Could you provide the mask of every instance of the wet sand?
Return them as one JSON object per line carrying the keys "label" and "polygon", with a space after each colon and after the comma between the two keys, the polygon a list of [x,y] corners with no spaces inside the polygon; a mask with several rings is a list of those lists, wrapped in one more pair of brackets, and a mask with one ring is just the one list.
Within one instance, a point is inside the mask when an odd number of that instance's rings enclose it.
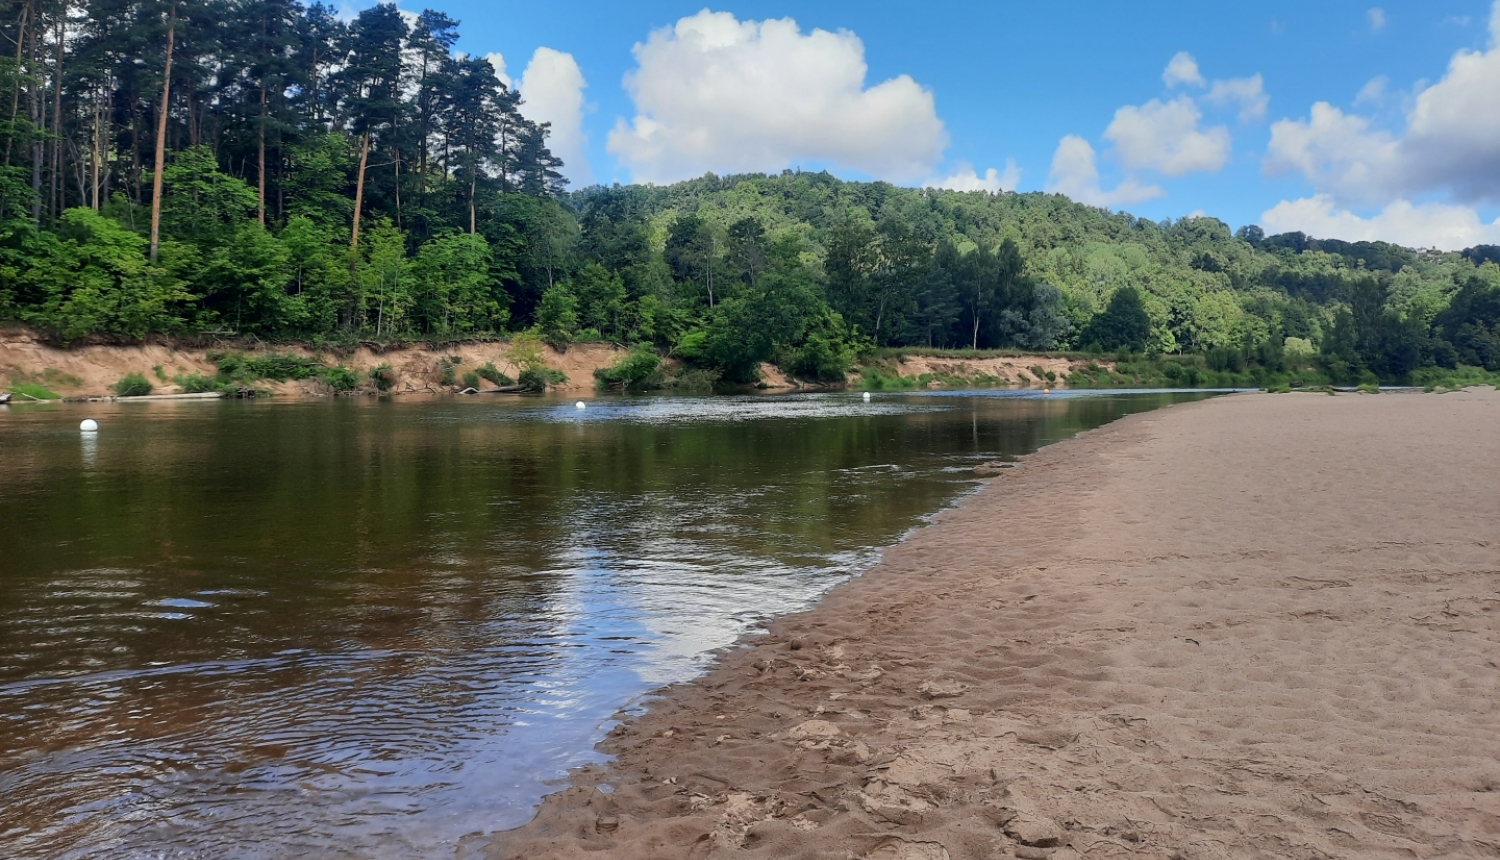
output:
{"label": "wet sand", "polygon": [[1444,395],[1242,395],[1135,416],[1034,454],[888,553],[880,566],[729,654],[706,677],[668,690],[647,714],[615,730],[603,747],[618,757],[611,767],[579,773],[523,828],[503,834],[488,848],[492,858],[878,858],[882,860],[997,858],[1495,857],[1500,854],[1500,393],[1487,390]]}

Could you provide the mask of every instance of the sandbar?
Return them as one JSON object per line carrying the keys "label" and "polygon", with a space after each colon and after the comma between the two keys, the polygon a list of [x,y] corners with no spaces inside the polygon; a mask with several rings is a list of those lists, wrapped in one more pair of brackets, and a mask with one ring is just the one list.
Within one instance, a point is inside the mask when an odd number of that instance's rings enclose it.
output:
{"label": "sandbar", "polygon": [[601,745],[613,763],[579,772],[522,827],[499,835],[486,850],[491,858],[871,858],[877,860],[1020,858],[1494,857],[1500,854],[1500,392],[1236,395],[1136,415],[1032,454],[886,553],[881,564],[731,650],[704,677],[664,690],[643,715],[620,724]]}

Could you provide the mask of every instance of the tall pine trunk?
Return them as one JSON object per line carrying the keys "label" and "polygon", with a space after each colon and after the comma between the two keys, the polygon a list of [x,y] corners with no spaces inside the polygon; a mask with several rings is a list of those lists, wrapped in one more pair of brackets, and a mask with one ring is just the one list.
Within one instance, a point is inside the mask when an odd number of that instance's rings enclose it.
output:
{"label": "tall pine trunk", "polygon": [[174,3],[171,10],[167,39],[161,103],[157,126],[152,195],[149,256],[150,262],[157,262],[159,246],[161,202],[170,92],[170,81],[174,43],[176,14],[177,8]]}
{"label": "tall pine trunk", "polygon": [[56,24],[56,37],[57,41],[53,87],[52,155],[49,209],[49,216],[54,218],[61,212],[64,192],[63,179],[63,153],[64,139],[62,131],[62,94],[65,50],[65,33],[64,22],[61,15]]}
{"label": "tall pine trunk", "polygon": [[350,249],[351,258],[350,262],[351,270],[356,266],[360,231],[360,225],[365,176],[368,159],[370,136],[367,129],[362,138],[361,153],[358,167]]}
{"label": "tall pine trunk", "polygon": [[260,111],[258,137],[258,165],[257,184],[258,220],[261,227],[265,227],[266,221],[266,145],[265,136],[266,114],[266,88],[263,81],[260,88]]}

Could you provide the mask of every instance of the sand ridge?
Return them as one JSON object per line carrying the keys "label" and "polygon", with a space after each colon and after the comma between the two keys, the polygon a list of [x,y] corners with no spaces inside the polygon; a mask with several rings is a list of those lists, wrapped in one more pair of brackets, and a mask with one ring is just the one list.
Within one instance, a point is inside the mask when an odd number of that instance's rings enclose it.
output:
{"label": "sand ridge", "polygon": [[1028,457],[809,611],[779,620],[696,682],[670,689],[639,719],[620,726],[602,746],[618,757],[611,766],[575,774],[571,787],[548,798],[530,825],[500,835],[488,849],[492,858],[877,858],[891,860],[990,858],[1492,857],[1500,855],[1500,707],[1500,392],[1439,395],[1240,395],[1134,416]]}

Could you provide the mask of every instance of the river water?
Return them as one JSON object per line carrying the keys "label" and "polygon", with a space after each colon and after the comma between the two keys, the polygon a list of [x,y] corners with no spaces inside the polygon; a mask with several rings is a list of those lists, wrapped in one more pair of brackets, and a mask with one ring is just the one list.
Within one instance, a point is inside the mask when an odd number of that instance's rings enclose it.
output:
{"label": "river water", "polygon": [[[601,759],[593,749],[621,708],[635,707],[652,688],[689,677],[762,618],[804,607],[830,587],[874,563],[884,547],[975,486],[974,464],[1014,457],[1122,416],[1202,394],[1024,395],[997,393],[768,396],[600,398],[583,410],[556,399],[338,399],[333,401],[126,403],[0,409],[0,857],[22,860],[173,858],[449,858],[471,856],[491,832],[519,824],[569,767]],[[83,416],[100,421],[97,435],[78,433]]]}

